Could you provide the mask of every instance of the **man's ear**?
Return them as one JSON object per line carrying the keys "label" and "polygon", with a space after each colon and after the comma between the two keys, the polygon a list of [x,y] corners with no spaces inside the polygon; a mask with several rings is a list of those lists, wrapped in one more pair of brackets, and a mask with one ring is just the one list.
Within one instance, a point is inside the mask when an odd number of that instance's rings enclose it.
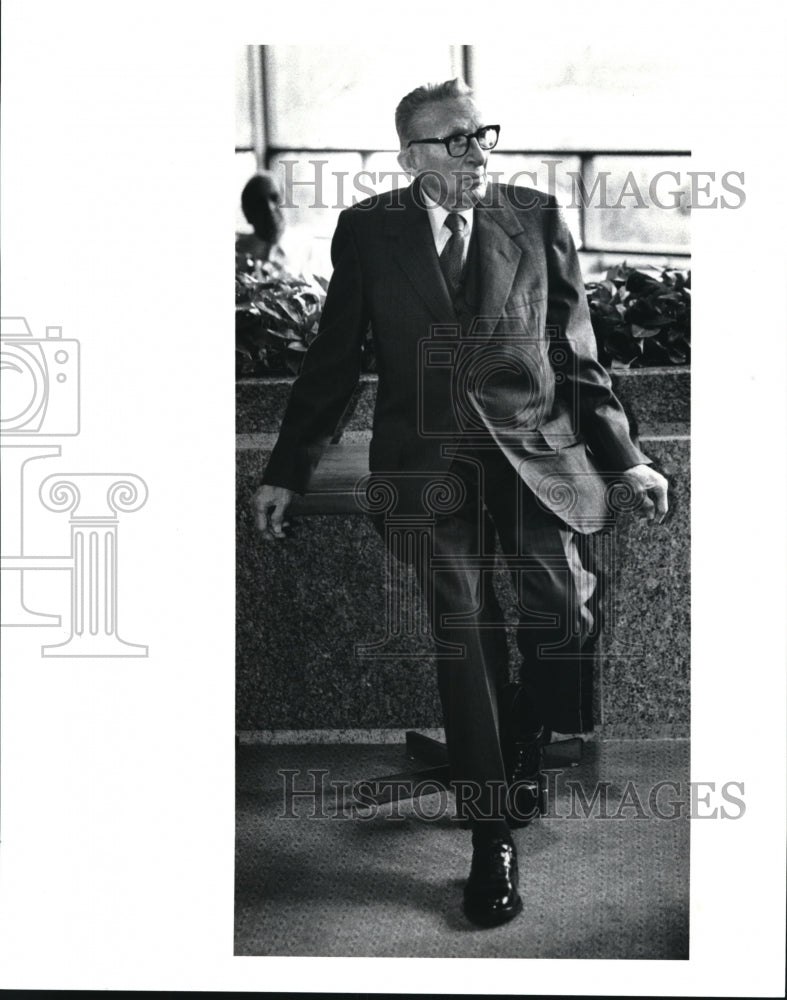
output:
{"label": "man's ear", "polygon": [[404,171],[408,173],[409,176],[414,176],[416,172],[415,166],[413,160],[413,152],[412,148],[402,148],[397,156],[397,161]]}

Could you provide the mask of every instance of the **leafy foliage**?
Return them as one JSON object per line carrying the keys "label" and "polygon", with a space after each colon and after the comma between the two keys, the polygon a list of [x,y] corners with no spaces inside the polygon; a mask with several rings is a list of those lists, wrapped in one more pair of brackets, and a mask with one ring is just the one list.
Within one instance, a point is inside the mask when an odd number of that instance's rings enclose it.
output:
{"label": "leafy foliage", "polygon": [[690,271],[643,269],[631,268],[624,263],[609,269],[604,280],[587,284],[586,289],[591,318],[601,363],[610,368],[632,368],[689,364],[690,358],[690,324],[691,308]]}
{"label": "leafy foliage", "polygon": [[[600,360],[607,368],[631,368],[688,364],[690,359],[690,271],[631,268],[624,263],[609,269],[603,281],[587,283],[585,287]],[[317,335],[328,282],[317,275],[312,282],[291,274],[279,263],[259,260],[243,253],[236,253],[236,376],[245,377],[298,374],[306,350]],[[368,330],[362,356],[362,369],[375,371],[371,334]]]}
{"label": "leafy foliage", "polygon": [[[317,335],[328,283],[323,277],[315,276],[312,282],[291,274],[280,263],[260,260],[244,253],[236,253],[235,297],[236,301],[236,377],[248,377],[278,375],[296,375],[302,363],[304,354]],[[365,371],[373,370],[373,357],[371,353],[371,340],[368,336],[363,358]]]}
{"label": "leafy foliage", "polygon": [[243,376],[263,374],[297,374],[303,355],[316,335],[327,285],[317,278],[314,284],[290,274],[280,265],[270,261],[263,261],[242,253],[236,253],[235,297],[236,301],[236,374]]}

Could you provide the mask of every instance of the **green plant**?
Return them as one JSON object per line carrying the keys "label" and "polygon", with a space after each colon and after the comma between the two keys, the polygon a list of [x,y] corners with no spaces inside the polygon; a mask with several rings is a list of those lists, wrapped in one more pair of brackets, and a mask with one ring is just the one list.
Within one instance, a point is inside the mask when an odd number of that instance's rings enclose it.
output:
{"label": "green plant", "polygon": [[588,302],[601,363],[610,368],[632,368],[689,364],[690,357],[690,322],[691,310],[690,271],[668,269],[632,268],[623,263],[609,269],[603,281],[586,284]]}

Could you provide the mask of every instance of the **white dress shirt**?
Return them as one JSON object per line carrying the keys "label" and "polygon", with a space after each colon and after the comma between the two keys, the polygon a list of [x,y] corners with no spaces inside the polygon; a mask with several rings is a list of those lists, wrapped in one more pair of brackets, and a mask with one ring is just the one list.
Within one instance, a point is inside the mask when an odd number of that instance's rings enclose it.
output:
{"label": "white dress shirt", "polygon": [[[423,200],[428,210],[428,214],[438,258],[451,236],[451,231],[444,223],[450,211],[438,204],[424,191],[422,192]],[[463,264],[466,263],[471,234],[472,233],[474,209],[472,207],[456,213],[463,217],[465,221],[463,232]]]}

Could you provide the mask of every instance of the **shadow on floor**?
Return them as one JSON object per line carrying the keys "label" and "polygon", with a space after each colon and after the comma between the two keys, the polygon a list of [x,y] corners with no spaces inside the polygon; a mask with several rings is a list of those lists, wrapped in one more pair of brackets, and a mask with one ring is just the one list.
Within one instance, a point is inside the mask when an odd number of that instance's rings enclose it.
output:
{"label": "shadow on floor", "polygon": [[437,791],[415,802],[401,802],[361,813],[336,809],[349,782],[405,769],[404,749],[393,746],[240,746],[237,759],[236,955],[687,959],[689,886],[689,741],[636,741],[589,742],[581,765],[552,774],[550,807],[547,816],[514,833],[519,855],[523,915],[505,926],[483,931],[468,923],[461,910],[461,890],[470,865],[470,833],[453,819],[453,798]]}

